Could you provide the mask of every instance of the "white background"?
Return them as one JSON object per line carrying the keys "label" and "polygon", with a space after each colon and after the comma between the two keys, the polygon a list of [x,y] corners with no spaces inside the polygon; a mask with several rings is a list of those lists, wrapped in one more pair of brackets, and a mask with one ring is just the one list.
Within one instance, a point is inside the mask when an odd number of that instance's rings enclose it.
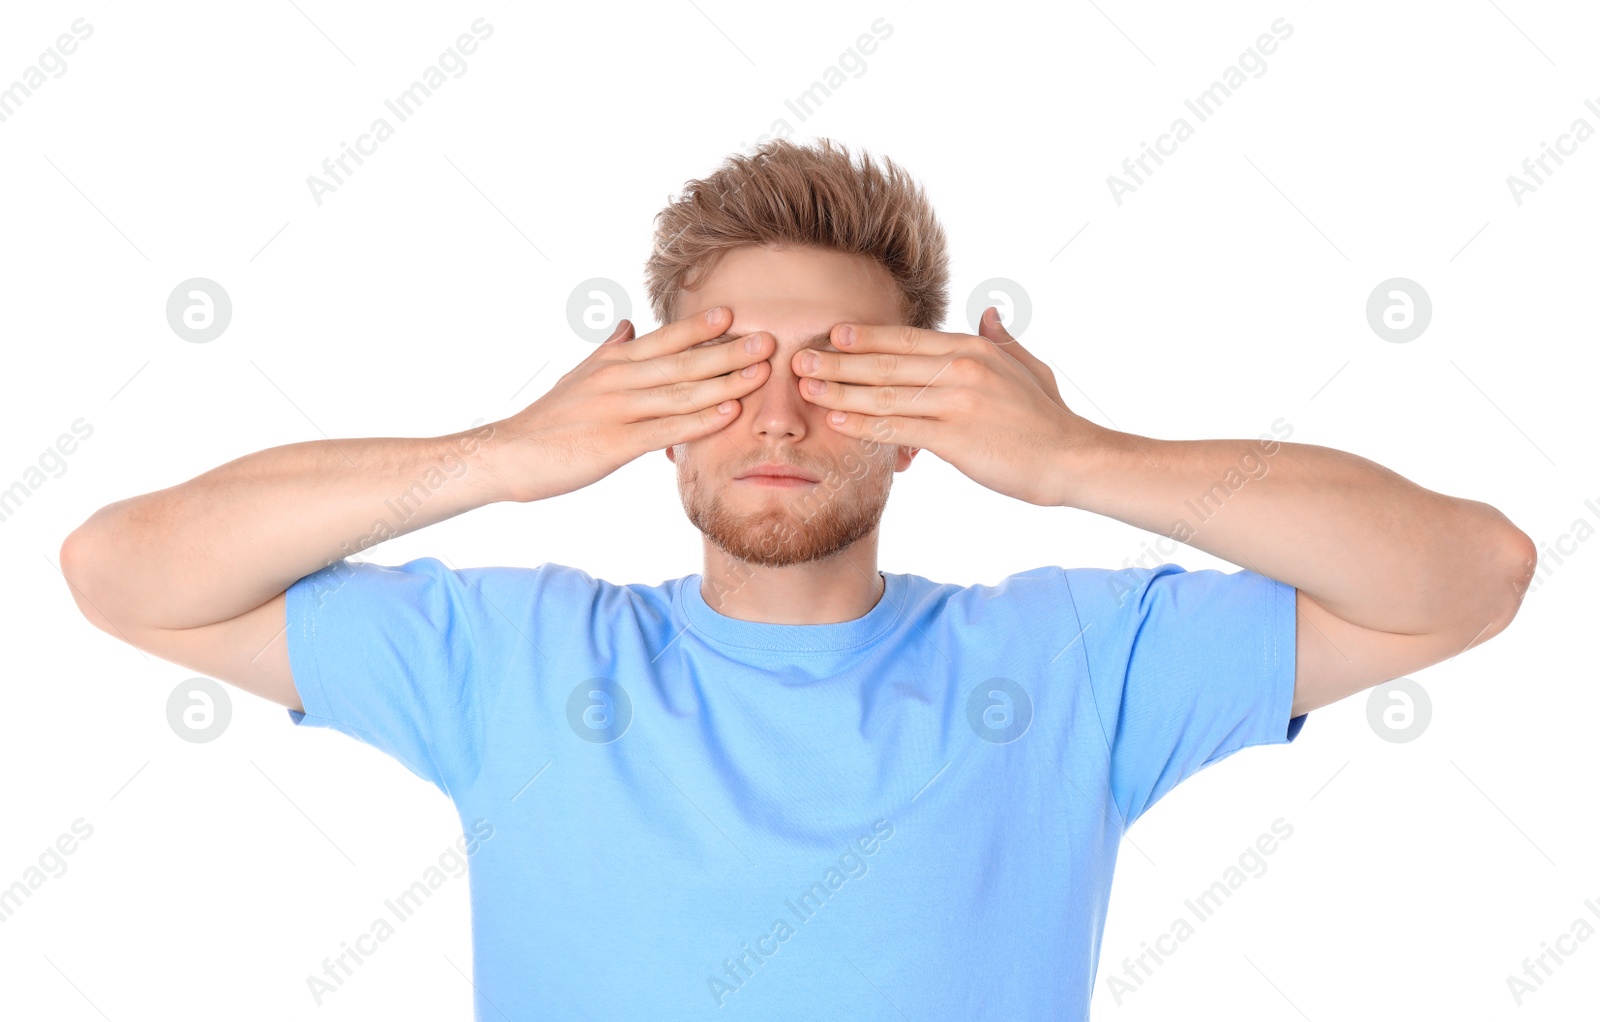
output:
{"label": "white background", "polygon": [[[166,696],[191,673],[117,642],[80,617],[54,564],[64,535],[104,503],[175,484],[247,452],[319,437],[435,436],[512,414],[594,349],[566,326],[566,298],[578,281],[606,276],[628,290],[641,334],[653,326],[641,285],[653,215],[677,189],[786,120],[793,137],[828,136],[894,158],[924,182],[952,239],[952,330],[978,281],[1005,276],[1025,288],[1035,311],[1022,340],[1055,363],[1067,403],[1094,421],[1155,438],[1253,437],[1285,418],[1295,441],[1357,452],[1434,490],[1491,503],[1540,543],[1543,578],[1506,634],[1415,676],[1432,698],[1433,722],[1418,740],[1395,745],[1374,734],[1363,695],[1314,713],[1293,746],[1248,750],[1195,776],[1130,831],[1116,880],[1094,1002],[1097,1019],[1571,1018],[1600,999],[1600,938],[1590,940],[1518,1009],[1505,980],[1600,901],[1600,842],[1594,820],[1596,678],[1592,642],[1600,542],[1550,547],[1581,518],[1600,525],[1592,411],[1599,137],[1587,141],[1518,206],[1505,181],[1600,99],[1599,18],[1589,5],[1511,0],[1443,5],[1239,3],[1220,13],[1184,5],[990,3],[941,11],[903,2],[746,5],[719,0],[611,6],[279,3],[8,5],[0,25],[0,87],[84,17],[94,34],[0,126],[0,329],[5,355],[0,488],[11,485],[80,416],[94,433],[0,528],[7,649],[0,886],[10,885],[80,816],[94,832],[0,930],[0,1016],[62,1019],[467,1017],[471,960],[466,880],[454,880],[318,1009],[304,984],[460,834],[449,802],[384,755],[334,732],[292,729],[284,709],[236,691],[228,732],[206,745],[180,741],[166,723]],[[701,570],[699,534],[684,519],[670,463],[657,452],[581,492],[537,505],[498,504],[366,551],[378,563],[441,555],[456,565],[568,563],[615,582],[656,582]],[[882,568],[974,584],[1043,564],[1119,566],[1153,537],[1110,519],[1001,498],[927,455],[896,482],[883,527]],[[305,184],[480,16],[495,30],[452,78],[320,207]],[[1120,1006],[1105,984],[1281,816],[1294,829],[1267,864]],[[186,343],[165,321],[168,292],[195,275],[217,280],[233,297],[233,323],[211,344]],[[1367,326],[1367,294],[1396,275],[1425,286],[1435,312],[1420,339],[1390,344]],[[1294,32],[1204,124],[1184,108],[1281,17]],[[786,107],[882,17],[893,34],[804,122]],[[1181,115],[1195,134],[1119,207],[1105,180]],[[596,982],[624,982],[636,947],[596,966]],[[1170,558],[1190,568],[1231,567],[1187,546]]]}

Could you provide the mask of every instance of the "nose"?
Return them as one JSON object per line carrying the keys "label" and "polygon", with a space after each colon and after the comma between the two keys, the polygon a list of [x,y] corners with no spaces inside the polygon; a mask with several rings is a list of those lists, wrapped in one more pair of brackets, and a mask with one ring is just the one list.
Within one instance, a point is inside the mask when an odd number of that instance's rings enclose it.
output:
{"label": "nose", "polygon": [[769,442],[780,440],[798,441],[807,434],[807,414],[816,412],[818,407],[805,400],[799,392],[800,379],[791,370],[792,352],[785,353],[780,349],[768,360],[769,378],[742,400],[745,411],[751,418],[751,428],[754,435]]}

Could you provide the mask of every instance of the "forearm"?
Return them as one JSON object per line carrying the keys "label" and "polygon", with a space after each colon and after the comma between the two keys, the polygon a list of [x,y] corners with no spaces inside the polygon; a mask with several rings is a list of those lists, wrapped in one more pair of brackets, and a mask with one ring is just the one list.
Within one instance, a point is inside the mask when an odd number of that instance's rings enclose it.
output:
{"label": "forearm", "polygon": [[489,460],[493,425],[437,438],[344,439],[290,444],[246,455],[178,485],[109,504],[87,519],[63,544],[62,567],[70,582],[109,619],[134,625],[178,629],[224,621],[261,605],[305,575],[381,541],[416,530],[504,498]]}
{"label": "forearm", "polygon": [[1532,568],[1519,563],[1532,543],[1495,507],[1430,491],[1377,464],[1347,452],[1313,445],[1251,440],[1164,441],[1093,427],[1064,464],[1065,504],[1102,514],[1189,545],[1300,589],[1333,614],[1361,627],[1407,634],[1431,634],[1504,617],[1520,600],[1513,583]]}

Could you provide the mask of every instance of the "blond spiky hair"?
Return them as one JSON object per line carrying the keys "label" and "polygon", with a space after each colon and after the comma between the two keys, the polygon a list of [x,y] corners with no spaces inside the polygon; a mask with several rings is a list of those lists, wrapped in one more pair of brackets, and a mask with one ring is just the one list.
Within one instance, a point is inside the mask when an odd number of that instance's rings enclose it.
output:
{"label": "blond spiky hair", "polygon": [[656,217],[655,244],[645,269],[649,302],[659,324],[676,320],[682,291],[697,286],[727,250],[750,245],[799,245],[870,257],[886,267],[899,291],[904,324],[939,330],[947,314],[949,273],[946,237],[924,193],[907,172],[885,156],[881,169],[864,150],[854,163],[849,148],[825,138],[807,146],[776,138],[747,153],[731,155],[710,177],[691,181]]}

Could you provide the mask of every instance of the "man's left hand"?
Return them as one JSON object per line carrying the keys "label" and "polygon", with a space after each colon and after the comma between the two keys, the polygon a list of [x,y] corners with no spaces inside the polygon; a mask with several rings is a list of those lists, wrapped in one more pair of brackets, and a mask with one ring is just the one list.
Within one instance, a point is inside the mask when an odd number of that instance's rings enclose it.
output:
{"label": "man's left hand", "polygon": [[[1060,506],[1065,455],[1101,429],[1070,410],[1062,399],[1050,368],[1016,341],[1000,323],[997,311],[986,310],[976,336],[895,325],[837,324],[829,338],[840,352],[806,349],[796,353],[791,362],[803,398],[836,412],[824,417],[830,429],[882,443],[927,449],[977,482],[997,492],[1041,506]],[[813,381],[824,384],[823,393],[811,393]]]}

